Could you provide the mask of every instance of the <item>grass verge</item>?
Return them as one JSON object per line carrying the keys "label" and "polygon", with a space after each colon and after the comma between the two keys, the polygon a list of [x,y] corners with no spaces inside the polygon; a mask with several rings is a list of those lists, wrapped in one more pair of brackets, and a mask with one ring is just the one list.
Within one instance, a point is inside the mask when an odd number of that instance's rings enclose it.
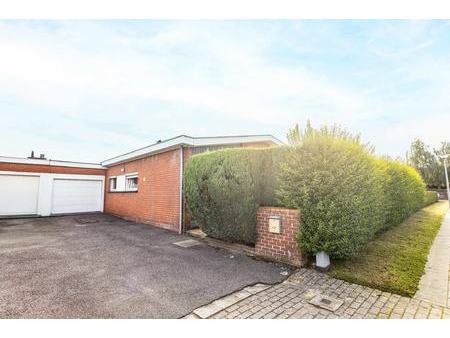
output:
{"label": "grass verge", "polygon": [[411,297],[416,293],[420,279],[423,273],[429,251],[435,237],[439,229],[444,216],[448,209],[447,201],[441,201],[422,209],[397,226],[391,228],[381,233],[369,243],[359,256],[346,261],[335,261],[329,273],[332,277],[402,295]]}

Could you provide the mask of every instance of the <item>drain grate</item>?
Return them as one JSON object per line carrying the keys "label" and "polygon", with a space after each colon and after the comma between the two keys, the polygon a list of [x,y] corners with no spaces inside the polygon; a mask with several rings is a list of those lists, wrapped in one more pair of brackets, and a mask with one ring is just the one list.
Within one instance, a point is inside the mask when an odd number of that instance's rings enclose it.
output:
{"label": "drain grate", "polygon": [[322,303],[326,305],[328,305],[332,304],[332,301],[328,299],[323,298],[319,301]]}
{"label": "drain grate", "polygon": [[77,218],[74,220],[80,224],[86,224],[97,223],[98,221],[97,219],[83,218]]}
{"label": "drain grate", "polygon": [[327,296],[323,295],[317,295],[308,302],[311,304],[319,307],[333,312],[337,310],[344,302],[344,301]]}
{"label": "drain grate", "polygon": [[201,243],[195,240],[190,239],[190,240],[181,241],[177,242],[175,242],[172,244],[185,248],[192,247],[197,245],[201,245],[199,244]]}

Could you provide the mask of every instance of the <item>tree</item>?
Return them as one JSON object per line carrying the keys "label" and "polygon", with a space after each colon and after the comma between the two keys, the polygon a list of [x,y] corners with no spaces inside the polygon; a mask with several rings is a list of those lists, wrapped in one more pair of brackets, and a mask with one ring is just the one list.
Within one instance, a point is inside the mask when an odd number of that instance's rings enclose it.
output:
{"label": "tree", "polygon": [[439,159],[439,155],[448,154],[450,153],[450,142],[442,142],[440,148],[436,149],[432,149],[419,139],[415,139],[411,144],[409,152],[407,154],[407,160],[409,164],[418,170],[424,180],[429,188],[445,188],[445,180],[443,162]]}

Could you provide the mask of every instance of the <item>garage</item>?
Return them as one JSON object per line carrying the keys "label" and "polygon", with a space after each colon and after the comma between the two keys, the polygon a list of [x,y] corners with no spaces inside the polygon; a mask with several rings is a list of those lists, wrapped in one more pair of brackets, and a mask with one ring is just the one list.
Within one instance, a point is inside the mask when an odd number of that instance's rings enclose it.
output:
{"label": "garage", "polygon": [[79,213],[103,212],[105,170],[101,165],[88,163],[48,160],[42,157],[36,158],[16,158],[0,156],[0,218],[30,216],[44,216]]}
{"label": "garage", "polygon": [[17,215],[32,215],[37,214],[39,187],[39,176],[13,175],[0,175],[0,215],[6,216]]}
{"label": "garage", "polygon": [[52,214],[61,214],[87,212],[97,212],[102,211],[103,202],[102,181],[100,180],[58,179],[54,179],[53,185],[52,206]]}

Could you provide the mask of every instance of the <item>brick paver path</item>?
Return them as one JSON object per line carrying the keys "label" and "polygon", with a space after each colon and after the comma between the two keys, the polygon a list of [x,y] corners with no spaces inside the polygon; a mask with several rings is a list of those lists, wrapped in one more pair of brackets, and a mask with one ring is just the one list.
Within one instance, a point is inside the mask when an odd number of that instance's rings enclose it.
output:
{"label": "brick paver path", "polygon": [[[405,297],[342,281],[311,269],[301,269],[282,283],[268,287],[259,287],[255,293],[242,293],[243,290],[200,308],[199,308],[185,318],[335,318],[430,318],[434,319],[445,318],[450,318],[450,309],[443,306],[433,304],[427,301]],[[310,304],[311,300],[318,295],[327,296],[344,303],[336,310],[332,311]]]}
{"label": "brick paver path", "polygon": [[[418,290],[414,298],[404,297],[336,279],[311,269],[301,269],[289,277],[285,282],[272,286],[258,285],[254,287],[249,287],[197,309],[185,318],[375,318],[408,318],[433,319],[450,318],[450,213],[447,214],[430,251],[424,274],[421,279]],[[315,300],[319,299],[323,296],[340,306],[334,310],[311,304]]]}

